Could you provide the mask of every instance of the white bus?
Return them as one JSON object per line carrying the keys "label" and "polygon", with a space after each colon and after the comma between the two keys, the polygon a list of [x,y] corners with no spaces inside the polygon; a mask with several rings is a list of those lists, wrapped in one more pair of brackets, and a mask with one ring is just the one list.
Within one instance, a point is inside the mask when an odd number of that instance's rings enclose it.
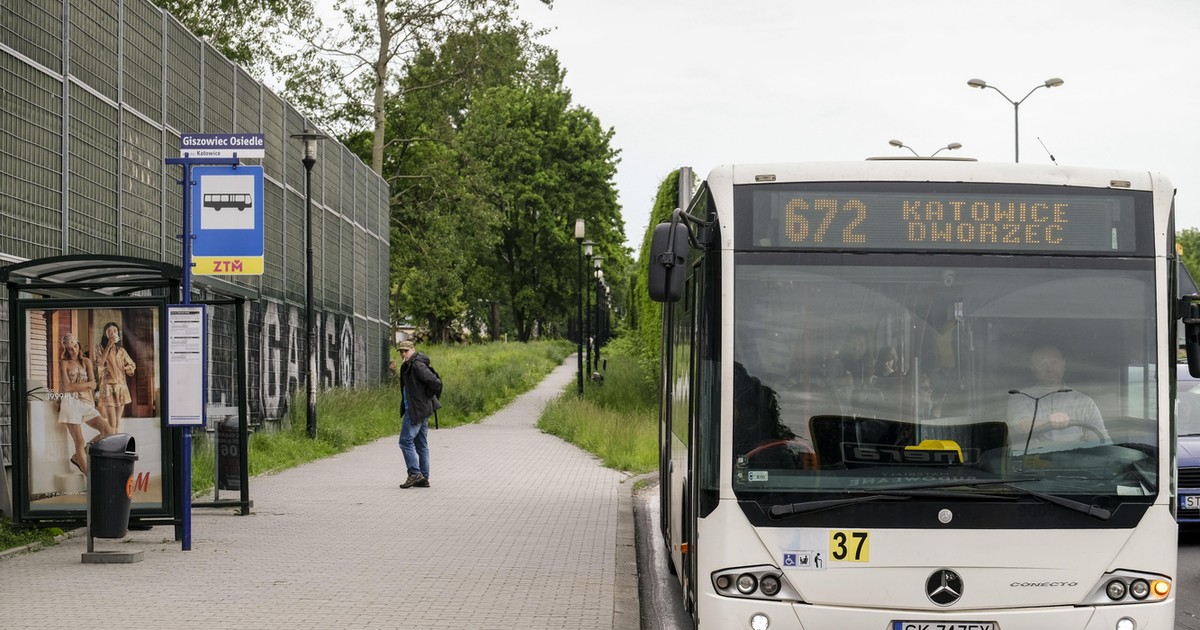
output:
{"label": "white bus", "polygon": [[1138,630],[1173,627],[1177,542],[1171,400],[1175,373],[1175,319],[1189,303],[1176,300],[1172,185],[1160,175],[1138,172],[932,159],[879,159],[853,163],[723,165],[711,172],[686,210],[653,230],[648,292],[664,305],[661,385],[661,527],[692,618],[699,629],[806,630]]}

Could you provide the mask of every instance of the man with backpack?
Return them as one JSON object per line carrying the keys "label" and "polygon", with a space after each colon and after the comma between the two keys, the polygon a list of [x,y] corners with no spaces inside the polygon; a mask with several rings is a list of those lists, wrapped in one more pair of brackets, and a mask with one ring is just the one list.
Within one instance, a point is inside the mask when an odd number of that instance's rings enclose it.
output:
{"label": "man with backpack", "polygon": [[428,355],[416,352],[413,342],[406,340],[398,343],[398,349],[403,361],[400,368],[402,427],[399,438],[399,444],[405,460],[408,476],[399,488],[429,487],[428,419],[441,407],[438,397],[442,389],[442,382],[431,366]]}

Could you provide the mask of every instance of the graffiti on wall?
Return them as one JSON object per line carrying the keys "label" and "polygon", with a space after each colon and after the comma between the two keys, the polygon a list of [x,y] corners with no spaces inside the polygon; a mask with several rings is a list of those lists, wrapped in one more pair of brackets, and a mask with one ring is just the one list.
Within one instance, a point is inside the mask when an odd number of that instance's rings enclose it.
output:
{"label": "graffiti on wall", "polygon": [[[246,338],[250,340],[247,379],[250,392],[248,401],[251,415],[261,420],[279,419],[288,412],[291,396],[305,387],[306,337],[303,308],[266,300],[250,304]],[[365,375],[357,374],[355,366],[364,364],[358,360],[353,316],[335,313],[320,313],[317,319],[317,382],[321,388],[352,387],[362,383]],[[234,372],[233,315],[231,310],[215,317],[211,324],[210,349],[210,402],[214,404],[231,404],[236,398],[234,391]]]}
{"label": "graffiti on wall", "polygon": [[[287,413],[290,397],[306,384],[302,367],[307,363],[306,358],[304,318],[300,308],[274,302],[263,301],[259,306],[261,311],[259,378],[260,385],[258,397],[263,418],[278,418]],[[353,317],[344,314],[324,313],[318,317],[316,357],[318,369],[317,381],[322,388],[355,386],[355,353]]]}

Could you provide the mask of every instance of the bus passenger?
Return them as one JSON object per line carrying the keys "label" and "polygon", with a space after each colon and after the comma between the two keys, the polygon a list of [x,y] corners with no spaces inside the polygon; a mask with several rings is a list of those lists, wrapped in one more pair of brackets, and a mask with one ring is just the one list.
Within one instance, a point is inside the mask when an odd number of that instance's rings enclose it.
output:
{"label": "bus passenger", "polygon": [[1008,407],[1010,438],[1015,455],[1024,453],[1027,441],[1032,446],[1065,448],[1069,445],[1085,442],[1110,443],[1099,409],[1090,397],[1064,385],[1065,359],[1059,349],[1052,345],[1041,345],[1031,353],[1030,369],[1037,383],[1032,386],[1010,392]]}
{"label": "bus passenger", "polygon": [[846,336],[842,347],[828,361],[826,367],[827,382],[832,386],[859,387],[869,383],[872,375],[872,369],[871,362],[867,355],[868,343],[866,330],[856,329],[850,331]]}
{"label": "bus passenger", "polygon": [[872,379],[876,382],[880,379],[894,378],[900,375],[896,350],[890,346],[882,346],[877,353],[875,367]]}

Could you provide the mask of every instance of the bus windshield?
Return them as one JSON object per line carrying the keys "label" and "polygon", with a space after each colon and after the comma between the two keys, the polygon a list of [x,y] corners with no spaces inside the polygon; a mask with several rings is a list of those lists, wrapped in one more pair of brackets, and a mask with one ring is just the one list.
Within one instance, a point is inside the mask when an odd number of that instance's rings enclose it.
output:
{"label": "bus windshield", "polygon": [[1126,500],[1144,503],[1157,492],[1158,430],[1154,269],[1152,259],[1044,256],[739,252],[735,254],[733,417],[734,491],[743,500],[819,501],[850,492],[925,487],[958,481],[998,495],[1022,489],[1113,507]]}

